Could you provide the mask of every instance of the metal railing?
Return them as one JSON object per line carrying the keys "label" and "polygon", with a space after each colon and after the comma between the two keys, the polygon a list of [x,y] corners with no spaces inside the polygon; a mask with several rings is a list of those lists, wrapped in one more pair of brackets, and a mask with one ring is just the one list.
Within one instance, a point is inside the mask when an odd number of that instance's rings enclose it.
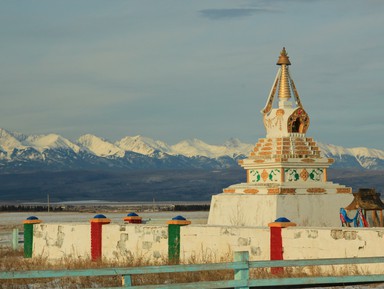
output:
{"label": "metal railing", "polygon": [[[0,279],[21,279],[44,278],[53,278],[91,276],[116,276],[123,278],[123,286],[114,288],[148,289],[161,288],[165,289],[176,288],[182,289],[191,288],[232,288],[241,289],[266,286],[303,285],[338,284],[380,282],[384,282],[384,274],[365,275],[331,276],[287,277],[256,279],[250,279],[250,269],[255,268],[271,268],[294,267],[310,266],[333,265],[350,265],[380,263],[384,263],[384,257],[349,258],[333,259],[295,260],[267,261],[248,261],[249,256],[248,252],[235,252],[234,257],[234,262],[222,263],[152,266],[140,267],[118,268],[91,269],[75,270],[53,270],[31,271],[7,272],[0,272]],[[131,276],[136,275],[166,273],[182,273],[208,271],[219,271],[222,270],[234,270],[234,280],[207,281],[188,283],[167,284],[155,285],[140,285],[136,286],[132,285]],[[101,289],[109,289],[110,287],[98,288]]]}
{"label": "metal railing", "polygon": [[0,236],[0,246],[12,246],[13,250],[17,250],[19,247],[19,245],[24,243],[24,239],[23,232],[20,232],[19,229],[15,228],[14,228],[12,232],[13,233],[1,233]]}

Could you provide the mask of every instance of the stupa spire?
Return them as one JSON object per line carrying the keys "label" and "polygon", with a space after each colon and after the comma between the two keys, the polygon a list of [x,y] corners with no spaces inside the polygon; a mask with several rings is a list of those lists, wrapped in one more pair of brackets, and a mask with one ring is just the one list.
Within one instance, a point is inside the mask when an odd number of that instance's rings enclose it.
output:
{"label": "stupa spire", "polygon": [[291,63],[290,63],[288,55],[284,46],[281,52],[278,60],[276,64],[279,65],[291,65]]}
{"label": "stupa spire", "polygon": [[[280,66],[266,104],[263,110],[262,109],[264,123],[267,133],[267,137],[288,137],[293,133],[305,134],[309,126],[309,117],[302,105],[294,83],[290,75],[288,66],[291,65],[285,46],[280,53],[280,55],[276,64]],[[275,96],[279,100],[277,108],[273,108],[273,103]],[[290,100],[293,95],[295,102],[294,106]],[[278,95],[276,96],[278,90]]]}
{"label": "stupa spire", "polygon": [[281,99],[287,100],[291,98],[291,90],[289,76],[288,65],[291,65],[288,55],[284,46],[283,49],[280,54],[277,64],[281,66],[281,73],[279,85],[279,90],[278,94],[279,100],[283,100]]}

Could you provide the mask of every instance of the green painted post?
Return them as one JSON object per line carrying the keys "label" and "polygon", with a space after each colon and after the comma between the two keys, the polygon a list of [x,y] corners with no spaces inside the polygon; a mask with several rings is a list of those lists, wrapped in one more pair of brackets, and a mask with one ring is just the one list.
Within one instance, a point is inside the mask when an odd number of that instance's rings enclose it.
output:
{"label": "green painted post", "polygon": [[18,238],[19,230],[18,228],[14,228],[12,234],[12,246],[13,250],[17,250],[18,248]]}
{"label": "green painted post", "polygon": [[176,216],[171,220],[167,222],[168,226],[168,259],[170,263],[174,264],[178,264],[180,260],[180,227],[183,226],[188,225],[192,222],[187,220],[184,217],[180,216]]}
{"label": "green painted post", "polygon": [[[246,280],[248,284],[249,278],[249,266],[245,269],[235,269],[234,272],[234,280],[241,280],[245,281]],[[234,261],[237,262],[248,262],[249,260],[249,252],[247,251],[241,251],[237,252],[234,252]],[[248,289],[251,287],[247,286],[243,286],[239,287],[235,287],[235,289]]]}
{"label": "green painted post", "polygon": [[169,224],[168,227],[168,257],[170,262],[173,263],[178,263],[180,255],[180,225],[173,224]]}
{"label": "green painted post", "polygon": [[24,258],[31,258],[32,256],[33,237],[33,224],[29,223],[25,224],[24,225]]}
{"label": "green painted post", "polygon": [[27,218],[27,219],[23,221],[24,225],[24,258],[30,258],[32,257],[33,247],[33,225],[36,224],[41,223],[41,220],[34,216],[32,216]]}

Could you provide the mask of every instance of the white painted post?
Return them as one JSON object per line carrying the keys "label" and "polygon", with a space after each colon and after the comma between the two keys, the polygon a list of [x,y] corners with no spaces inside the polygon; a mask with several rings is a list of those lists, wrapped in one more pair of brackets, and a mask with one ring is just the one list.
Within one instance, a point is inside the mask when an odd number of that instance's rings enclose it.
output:
{"label": "white painted post", "polygon": [[18,248],[18,238],[19,230],[18,228],[14,228],[12,234],[12,246],[13,250],[17,250]]}
{"label": "white painted post", "polygon": [[[249,266],[245,269],[235,269],[234,272],[234,280],[249,280]],[[234,252],[234,261],[237,262],[248,262],[249,260],[249,252],[247,251],[237,251],[239,252]],[[240,287],[235,287],[235,289],[249,289],[249,286],[242,286]]]}

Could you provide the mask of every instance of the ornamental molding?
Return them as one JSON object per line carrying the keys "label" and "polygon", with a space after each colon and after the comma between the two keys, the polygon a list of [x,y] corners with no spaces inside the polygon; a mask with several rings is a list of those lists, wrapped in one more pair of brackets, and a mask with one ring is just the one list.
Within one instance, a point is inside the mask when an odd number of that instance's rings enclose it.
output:
{"label": "ornamental molding", "polygon": [[322,188],[308,188],[307,191],[309,193],[322,193],[326,192],[326,189]]}
{"label": "ornamental molding", "polygon": [[336,193],[351,193],[352,191],[352,189],[350,188],[337,188],[336,191]]}
{"label": "ornamental molding", "polygon": [[245,189],[243,192],[247,194],[257,194],[259,191],[260,190],[254,189]]}

